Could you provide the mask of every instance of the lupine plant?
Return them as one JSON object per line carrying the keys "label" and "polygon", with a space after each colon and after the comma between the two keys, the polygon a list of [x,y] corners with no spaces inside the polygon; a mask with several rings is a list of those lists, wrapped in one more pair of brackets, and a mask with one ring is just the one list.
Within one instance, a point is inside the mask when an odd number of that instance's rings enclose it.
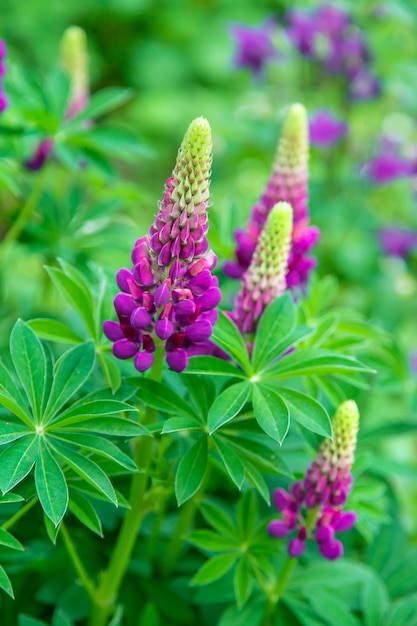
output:
{"label": "lupine plant", "polygon": [[[240,71],[228,77],[243,103],[222,100],[222,115],[211,115],[206,91],[200,108],[182,86],[180,102],[190,104],[187,116],[165,101],[171,83],[181,75],[171,56],[172,77],[165,68],[161,110],[159,75],[150,105],[158,122],[148,129],[146,98],[153,80],[155,48],[126,35],[122,68],[153,58],[137,98],[130,89],[110,87],[117,45],[100,57],[100,22],[87,33],[72,25],[56,41],[48,72],[28,69],[12,41],[0,42],[0,203],[0,624],[19,626],[412,626],[416,615],[414,486],[415,358],[407,324],[396,334],[400,293],[410,304],[414,284],[403,268],[413,268],[417,229],[396,226],[395,214],[368,227],[370,196],[382,204],[390,182],[412,186],[412,171],[384,180],[372,180],[370,156],[334,100],[290,85],[287,73],[275,100],[268,85],[270,72],[287,70],[288,47],[277,53],[275,35],[284,23],[295,44],[336,79],[342,74],[342,102],[361,72],[370,71],[368,43],[347,12],[325,5],[308,12],[259,16],[258,22],[224,24],[225,47],[232,30],[239,46],[234,63],[252,70],[257,83]],[[121,14],[134,9],[109,3],[105,44],[127,34]],[[193,35],[161,4],[159,27],[181,35],[181,45]],[[231,74],[229,48],[220,61]],[[211,30],[206,13],[199,31]],[[250,109],[258,97],[269,106]],[[378,283],[383,295],[371,302]]]}

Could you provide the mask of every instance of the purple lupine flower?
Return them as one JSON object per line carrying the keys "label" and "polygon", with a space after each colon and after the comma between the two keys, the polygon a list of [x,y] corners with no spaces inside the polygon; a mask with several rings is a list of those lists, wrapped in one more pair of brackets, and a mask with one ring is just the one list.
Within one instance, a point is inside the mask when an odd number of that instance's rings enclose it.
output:
{"label": "purple lupine flower", "polygon": [[3,80],[6,73],[6,64],[5,60],[7,53],[7,48],[6,44],[4,40],[0,40],[0,114],[4,112],[8,105],[8,100],[3,87]]}
{"label": "purple lupine flower", "polygon": [[386,184],[399,178],[409,176],[415,174],[415,166],[411,163],[400,156],[394,150],[390,150],[385,152],[382,152],[366,163],[364,170],[365,176],[374,184]]}
{"label": "purple lupine flower", "polygon": [[282,518],[274,520],[267,526],[268,533],[273,537],[281,538],[293,535],[288,546],[289,555],[294,558],[301,556],[305,550],[307,538],[312,538],[317,542],[320,553],[326,558],[332,560],[343,555],[343,544],[335,538],[335,533],[349,530],[356,522],[356,514],[352,511],[342,511],[352,487],[351,468],[353,461],[359,422],[359,411],[354,401],[350,400],[340,405],[333,420],[333,439],[325,439],[321,445],[317,456],[308,469],[302,481],[293,484],[288,492],[281,488],[276,490],[273,495],[274,506],[282,513]]}
{"label": "purple lupine flower", "polygon": [[134,358],[134,365],[139,372],[150,368],[153,362],[153,355],[157,344],[164,344],[168,366],[179,372],[186,368],[189,355],[209,351],[209,340],[217,315],[216,307],[222,298],[217,279],[211,274],[217,260],[213,252],[208,250],[207,234],[211,156],[211,133],[209,123],[203,118],[196,118],[189,127],[180,148],[172,176],[167,180],[164,196],[155,219],[148,234],[137,241],[132,253],[132,270],[122,268],[117,275],[117,282],[121,292],[116,297],[114,303],[119,322],[108,321],[104,323],[104,333],[113,343],[113,354],[120,359]]}
{"label": "purple lupine flower", "polygon": [[310,12],[296,9],[289,12],[287,18],[288,25],[287,30],[287,34],[294,45],[304,56],[314,57],[315,53],[315,41],[316,27],[314,15]]}
{"label": "purple lupine flower", "polygon": [[274,299],[282,294],[286,288],[286,277],[291,241],[293,211],[291,205],[285,202],[279,202],[270,212],[266,223],[261,233],[249,267],[242,278],[242,287],[236,299],[235,306],[231,316],[243,335],[254,334],[260,319],[265,309]]}
{"label": "purple lupine flower", "polygon": [[342,137],[346,135],[348,127],[346,123],[336,118],[330,110],[323,109],[316,112],[310,120],[309,129],[309,135],[311,144],[320,147],[326,148],[332,146],[338,142]]}
{"label": "purple lupine flower", "polygon": [[417,247],[417,232],[395,226],[381,229],[379,232],[379,243],[385,254],[392,256],[398,256],[403,258],[407,257],[410,252]]}
{"label": "purple lupine flower", "polygon": [[367,68],[364,68],[359,70],[353,79],[349,83],[348,94],[351,99],[357,101],[368,100],[373,99],[381,94],[381,84],[380,79],[376,76]]}
{"label": "purple lupine flower", "polygon": [[241,278],[249,266],[260,235],[272,207],[280,201],[289,202],[293,209],[293,224],[292,243],[286,280],[288,288],[304,287],[315,264],[315,260],[306,256],[319,237],[319,230],[313,226],[308,226],[309,217],[307,207],[308,149],[308,127],[306,109],[300,104],[295,104],[290,107],[285,120],[271,175],[262,195],[252,210],[247,230],[238,230],[235,234],[237,248],[235,253],[237,261],[224,263],[224,272],[231,278]]}
{"label": "purple lupine flower", "polygon": [[[67,74],[70,80],[70,92],[69,101],[66,113],[66,119],[70,119],[85,108],[89,99],[89,85],[87,44],[85,32],[81,28],[73,26],[67,29],[64,33],[61,41],[60,60],[60,64],[62,68]],[[53,150],[54,141],[50,136],[39,142],[33,155],[24,162],[25,167],[32,171],[40,170]]]}
{"label": "purple lupine flower", "polygon": [[238,23],[232,25],[230,31],[235,41],[237,48],[234,62],[237,68],[250,68],[255,78],[261,77],[266,63],[269,59],[275,59],[280,56],[272,41],[271,37],[277,26],[276,21],[272,18],[268,18],[258,27],[248,26]]}

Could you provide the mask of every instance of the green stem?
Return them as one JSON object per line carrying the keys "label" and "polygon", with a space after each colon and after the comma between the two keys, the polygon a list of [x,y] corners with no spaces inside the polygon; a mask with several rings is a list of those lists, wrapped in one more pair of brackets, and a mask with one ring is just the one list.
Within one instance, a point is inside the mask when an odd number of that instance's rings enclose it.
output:
{"label": "green stem", "polygon": [[[133,474],[129,499],[130,508],[126,514],[121,527],[107,568],[102,574],[101,581],[95,594],[93,608],[89,626],[106,626],[107,622],[120,586],[125,575],[143,518],[146,512],[143,505],[144,496],[148,485],[148,477],[147,472],[152,458],[153,438],[147,437],[140,437],[135,441],[134,457],[140,473]],[[150,378],[157,381],[161,381],[163,361],[163,349],[160,345],[156,350],[154,363],[150,373]],[[157,411],[148,406],[142,424],[148,424],[156,420]]]}
{"label": "green stem", "polygon": [[266,626],[272,626],[277,605],[286,587],[292,573],[297,563],[298,559],[287,556],[282,569],[271,592],[269,594],[269,600],[266,609],[263,625]]}
{"label": "green stem", "polygon": [[68,530],[64,522],[61,522],[61,531],[65,546],[70,557],[74,567],[80,579],[83,586],[87,592],[89,596],[93,599],[95,594],[95,587],[88,574],[77,552]]}
{"label": "green stem", "polygon": [[17,240],[26,224],[30,219],[38,203],[42,193],[45,176],[46,167],[44,167],[42,171],[38,176],[30,194],[22,208],[18,216],[6,234],[3,240],[3,245],[7,245],[16,240]]}
{"label": "green stem", "polygon": [[11,517],[2,525],[3,529],[7,530],[10,528],[22,517],[39,501],[34,497],[24,505]]}

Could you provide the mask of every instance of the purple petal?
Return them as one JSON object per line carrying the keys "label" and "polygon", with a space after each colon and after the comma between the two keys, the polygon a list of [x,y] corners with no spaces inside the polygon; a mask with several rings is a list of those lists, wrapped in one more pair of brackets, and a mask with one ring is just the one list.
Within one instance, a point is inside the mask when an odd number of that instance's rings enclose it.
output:
{"label": "purple petal", "polygon": [[316,529],[316,539],[318,543],[330,543],[334,538],[334,529],[329,526],[321,526]]}
{"label": "purple petal", "polygon": [[112,341],[116,341],[124,338],[123,332],[119,324],[113,321],[108,320],[103,323],[103,331],[107,338]]}
{"label": "purple petal", "polygon": [[288,535],[290,531],[288,527],[284,523],[283,521],[279,520],[274,520],[268,524],[267,529],[268,534],[272,537],[280,538]]}
{"label": "purple petal", "polygon": [[288,551],[289,555],[293,558],[297,558],[303,554],[305,550],[306,544],[305,540],[301,540],[297,538],[290,541],[288,547]]}
{"label": "purple petal", "polygon": [[222,296],[220,289],[216,287],[211,287],[201,296],[196,299],[196,304],[200,306],[202,311],[208,311],[212,309],[218,305],[221,300]]}
{"label": "purple petal", "polygon": [[170,368],[177,372],[181,372],[186,369],[188,362],[188,355],[184,349],[180,348],[174,351],[166,353],[166,360]]}
{"label": "purple petal", "polygon": [[206,341],[211,335],[213,330],[212,325],[208,320],[198,320],[190,326],[185,327],[185,334],[186,338],[193,342],[197,343],[201,343]]}
{"label": "purple petal", "polygon": [[185,300],[181,300],[175,304],[174,305],[174,309],[176,314],[180,316],[183,315],[191,315],[195,312],[196,308],[196,304],[194,300],[188,299],[183,299]]}
{"label": "purple petal", "polygon": [[170,320],[166,319],[161,319],[156,322],[155,327],[155,332],[158,337],[163,340],[167,339],[171,336],[174,331],[174,326]]}
{"label": "purple petal", "polygon": [[288,507],[289,503],[289,496],[287,492],[283,489],[282,488],[278,488],[273,492],[273,496],[272,497],[274,506],[280,511],[282,512],[283,511]]}
{"label": "purple petal", "polygon": [[120,359],[126,359],[130,358],[135,355],[139,348],[139,344],[137,342],[133,342],[126,339],[120,339],[115,342],[112,347],[112,351],[115,356]]}
{"label": "purple petal", "polygon": [[154,359],[154,353],[143,350],[138,352],[134,360],[134,366],[139,372],[143,372],[149,369],[153,365]]}
{"label": "purple petal", "polygon": [[122,268],[117,272],[116,277],[116,281],[119,288],[122,291],[129,294],[130,293],[130,289],[128,279],[133,280],[133,276],[131,272],[126,268]]}
{"label": "purple petal", "polygon": [[138,307],[132,312],[130,319],[131,324],[134,328],[142,330],[146,328],[153,321],[153,317],[146,309],[142,307]]}
{"label": "purple petal", "polygon": [[348,530],[352,528],[356,522],[357,516],[354,511],[345,511],[347,512],[342,512],[340,516],[333,525],[333,526],[336,531],[343,532]]}
{"label": "purple petal", "polygon": [[130,295],[124,293],[120,293],[115,296],[114,302],[114,306],[116,311],[118,315],[127,317],[131,315],[132,312],[136,309],[137,305],[134,300]]}
{"label": "purple petal", "polygon": [[327,559],[332,560],[339,558],[343,555],[344,550],[343,545],[340,541],[336,540],[329,543],[323,543],[319,544],[319,550],[322,555]]}

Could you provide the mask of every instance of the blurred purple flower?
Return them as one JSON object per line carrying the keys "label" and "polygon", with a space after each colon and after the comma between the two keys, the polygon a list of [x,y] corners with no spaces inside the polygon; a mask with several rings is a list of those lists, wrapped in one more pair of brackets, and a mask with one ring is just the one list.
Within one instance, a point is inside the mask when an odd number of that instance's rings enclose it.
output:
{"label": "blurred purple flower", "polygon": [[8,105],[8,100],[3,88],[3,80],[6,73],[6,67],[5,58],[7,54],[7,48],[6,44],[4,40],[0,40],[0,114],[4,112]]}
{"label": "blurred purple flower", "polygon": [[409,254],[412,249],[417,248],[417,232],[394,226],[381,229],[379,232],[379,242],[381,247],[385,253],[390,256],[397,256],[405,258]]}
{"label": "blurred purple flower", "polygon": [[415,171],[415,166],[392,151],[391,152],[381,153],[366,163],[364,170],[365,175],[373,184],[386,184],[399,178],[412,175]]}
{"label": "blurred purple flower", "polygon": [[381,94],[381,82],[367,67],[359,69],[353,79],[349,83],[348,95],[352,100],[359,101],[372,99]]}
{"label": "blurred purple flower", "polygon": [[273,520],[268,526],[268,533],[273,537],[282,538],[296,532],[295,537],[290,540],[288,546],[289,555],[295,559],[304,553],[307,538],[314,538],[322,555],[331,561],[343,555],[343,544],[335,538],[335,533],[349,530],[356,522],[356,514],[352,511],[342,511],[352,487],[351,467],[353,462],[359,419],[358,409],[354,401],[349,400],[340,405],[333,420],[333,439],[325,439],[319,449],[318,455],[307,470],[303,479],[293,484],[288,492],[281,488],[276,490],[273,495],[274,506],[282,513],[282,518]]}
{"label": "blurred purple flower", "polygon": [[287,33],[291,41],[300,52],[302,54],[306,56],[313,57],[315,53],[314,42],[315,41],[316,25],[314,16],[310,11],[291,10],[287,17],[288,24]]}
{"label": "blurred purple flower", "polygon": [[37,146],[35,151],[32,157],[24,162],[24,166],[29,170],[34,171],[40,170],[43,166],[48,156],[52,150],[53,146],[53,140],[50,138],[46,138],[40,142]]}
{"label": "blurred purple flower", "polygon": [[347,133],[348,125],[344,122],[335,117],[331,111],[322,109],[316,112],[311,118],[309,126],[309,134],[311,144],[320,147],[330,147],[337,143]]}
{"label": "blurred purple flower", "polygon": [[268,18],[258,27],[252,27],[237,23],[231,25],[230,31],[235,41],[237,48],[234,62],[237,68],[243,68],[247,67],[251,69],[255,78],[260,78],[263,72],[265,64],[269,59],[276,59],[280,56],[271,39],[271,36],[277,27],[276,21],[272,18]]}

